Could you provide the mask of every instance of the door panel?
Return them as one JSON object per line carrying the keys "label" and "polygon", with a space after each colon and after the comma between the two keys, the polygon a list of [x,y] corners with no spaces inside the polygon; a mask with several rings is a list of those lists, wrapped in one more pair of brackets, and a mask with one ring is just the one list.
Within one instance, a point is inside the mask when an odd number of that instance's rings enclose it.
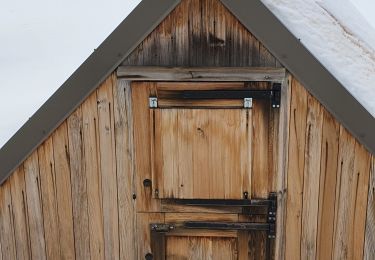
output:
{"label": "door panel", "polygon": [[154,116],[154,161],[153,170],[155,182],[160,186],[155,188],[159,191],[158,198],[207,198],[240,199],[245,191],[250,193],[251,173],[251,115],[247,109],[154,109]]}

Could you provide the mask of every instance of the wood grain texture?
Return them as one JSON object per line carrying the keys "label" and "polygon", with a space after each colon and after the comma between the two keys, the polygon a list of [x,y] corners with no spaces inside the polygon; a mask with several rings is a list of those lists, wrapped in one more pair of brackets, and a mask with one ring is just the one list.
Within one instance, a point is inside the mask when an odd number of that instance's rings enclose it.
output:
{"label": "wood grain texture", "polygon": [[60,253],[62,259],[75,259],[75,254],[73,220],[72,192],[71,190],[70,159],[69,150],[68,131],[66,121],[52,134],[53,144],[54,161],[55,171],[56,194],[58,217],[59,223],[58,225],[60,237]]}
{"label": "wood grain texture", "polygon": [[276,60],[244,26],[217,0],[183,0],[165,19],[126,59],[122,65],[165,66],[170,66],[195,67],[199,66],[238,67],[276,67],[281,66]]}
{"label": "wood grain texture", "polygon": [[303,196],[304,171],[305,155],[305,141],[307,109],[307,92],[299,82],[293,78],[292,82],[291,113],[289,131],[290,132],[289,139],[288,171],[287,190],[287,200],[286,225],[285,229],[289,231],[285,238],[285,259],[300,259],[301,241],[302,206]]}
{"label": "wood grain texture", "polygon": [[189,81],[207,82],[212,81],[234,82],[249,81],[260,81],[283,82],[285,75],[285,68],[247,67],[213,67],[201,68],[197,67],[193,68],[185,68],[177,67],[173,68],[169,67],[145,66],[120,66],[117,70],[117,77],[132,81],[182,81],[180,82]]}
{"label": "wood grain texture", "polygon": [[119,250],[118,217],[117,180],[115,146],[114,134],[113,95],[113,84],[115,84],[116,79],[112,76],[107,78],[101,87],[97,90],[98,106],[98,118],[100,157],[99,156],[101,177],[103,200],[104,241],[105,257],[107,259],[119,259]]}
{"label": "wood grain texture", "polygon": [[150,224],[155,223],[164,223],[164,214],[160,213],[137,213],[137,218],[136,216],[137,224],[137,236],[138,258],[136,259],[145,259],[145,255],[149,253],[153,253],[151,251],[151,239]]}
{"label": "wood grain texture", "polygon": [[0,215],[0,240],[1,244],[2,256],[5,259],[17,259],[16,244],[14,233],[13,213],[12,208],[12,201],[9,180],[1,186],[0,195],[0,208],[1,206]]}
{"label": "wood grain texture", "polygon": [[334,219],[335,201],[335,191],[337,175],[338,157],[339,133],[339,125],[332,116],[326,111],[324,111],[323,116],[322,146],[320,170],[320,182],[319,205],[318,227],[317,244],[317,259],[330,259],[332,252]]}
{"label": "wood grain texture", "polygon": [[24,163],[25,179],[27,199],[28,216],[29,228],[30,239],[31,245],[32,259],[46,259],[46,255],[45,232],[43,224],[43,213],[40,182],[38,155],[36,150]]}
{"label": "wood grain texture", "polygon": [[373,155],[372,157],[371,170],[370,174],[369,187],[369,194],[367,208],[366,228],[365,235],[365,242],[364,255],[364,259],[369,260],[375,259],[375,252],[374,248],[375,244],[375,158]]}
{"label": "wood grain texture", "polygon": [[38,148],[38,155],[40,174],[41,193],[43,213],[44,233],[46,245],[46,253],[48,259],[56,259],[61,258],[60,253],[61,252],[60,245],[59,224],[57,208],[56,191],[56,179],[55,170],[52,138],[50,138],[45,141],[45,143]]}
{"label": "wood grain texture", "polygon": [[279,112],[279,117],[275,116],[273,120],[277,121],[278,125],[274,121],[275,127],[278,127],[278,135],[272,139],[277,141],[277,149],[273,150],[276,153],[275,158],[276,189],[278,197],[277,224],[276,222],[277,235],[275,241],[275,260],[284,259],[285,253],[285,239],[287,231],[285,227],[286,217],[287,186],[288,170],[288,165],[289,133],[290,129],[289,129],[291,113],[291,90],[292,78],[290,74],[287,74],[285,80],[282,84],[281,95],[281,106]]}
{"label": "wood grain texture", "polygon": [[22,259],[27,259],[31,258],[30,243],[29,231],[27,211],[27,203],[25,181],[25,176],[23,166],[22,164],[10,177],[10,185],[12,201],[13,218],[14,228],[14,234],[16,245],[17,258]]}
{"label": "wood grain texture", "polygon": [[370,159],[368,154],[342,126],[340,132],[339,155],[339,167],[338,172],[339,176],[339,185],[337,185],[336,194],[335,219],[334,234],[334,240],[333,259],[363,259],[363,254],[365,223],[365,219],[367,202],[368,180],[370,165]]}
{"label": "wood grain texture", "polygon": [[316,99],[310,95],[308,96],[307,105],[306,137],[304,173],[303,188],[302,228],[301,237],[301,259],[316,259],[316,240],[317,232],[319,200],[317,199],[319,196],[320,168],[322,133],[323,115],[321,106]]}
{"label": "wood grain texture", "polygon": [[249,116],[250,110],[241,109],[156,109],[155,114],[154,130],[155,142],[158,140],[160,147],[156,148],[154,170],[159,182],[163,182],[163,189],[159,188],[159,198],[165,198],[242,198],[244,191],[250,192],[251,170],[251,164],[248,159],[251,155],[251,122]]}
{"label": "wood grain texture", "polygon": [[89,248],[90,241],[89,222],[88,209],[87,186],[87,178],[85,169],[84,154],[82,135],[82,110],[80,106],[68,119],[67,122],[69,146],[69,154],[71,178],[72,205],[73,211],[74,234],[75,248],[75,255],[77,259],[90,259],[90,246]]}
{"label": "wood grain texture", "polygon": [[85,175],[87,179],[86,183],[87,187],[88,213],[90,240],[90,251],[91,259],[104,259],[104,239],[103,216],[102,185],[102,180],[100,172],[99,147],[100,149],[99,140],[97,101],[96,91],[88,97],[88,98],[82,105],[82,144],[84,152],[83,156]]}
{"label": "wood grain texture", "polygon": [[115,138],[116,146],[116,164],[118,184],[118,199],[119,221],[120,256],[120,259],[136,259],[137,245],[135,241],[136,237],[135,206],[136,200],[132,198],[135,193],[134,180],[134,158],[133,135],[133,130],[131,98],[131,91],[130,82],[122,80],[120,80],[113,86],[114,106]]}
{"label": "wood grain texture", "polygon": [[144,187],[142,182],[146,179],[152,180],[151,167],[151,163],[150,159],[151,155],[151,145],[150,136],[151,132],[150,125],[151,120],[150,115],[148,99],[151,93],[151,89],[155,87],[154,83],[133,82],[131,85],[132,89],[132,113],[134,129],[134,145],[135,175],[135,183],[137,200],[136,207],[137,212],[143,212],[147,211],[156,212],[160,212],[160,202],[154,199],[155,189],[159,189],[153,185],[150,187]]}

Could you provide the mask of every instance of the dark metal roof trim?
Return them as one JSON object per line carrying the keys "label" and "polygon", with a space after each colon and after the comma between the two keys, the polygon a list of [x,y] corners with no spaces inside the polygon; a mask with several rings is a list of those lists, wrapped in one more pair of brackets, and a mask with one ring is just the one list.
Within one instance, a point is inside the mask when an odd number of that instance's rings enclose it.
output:
{"label": "dark metal roof trim", "polygon": [[259,1],[231,0],[221,0],[226,7],[239,19],[242,24],[258,38],[283,65],[334,115],[336,119],[354,135],[371,153],[375,154],[375,119],[346,89],[301,43],[275,16],[264,4]]}
{"label": "dark metal roof trim", "polygon": [[177,5],[181,0],[165,0],[161,1],[149,0],[143,0],[131,13],[72,75],[48,100],[22,127],[0,150],[0,184],[4,182],[11,173],[44,141],[76,108],[98,87],[100,83],[114,71],[120,64]]}
{"label": "dark metal roof trim", "polygon": [[[99,85],[136,47],[176,6],[181,0],[165,0],[161,1],[149,0],[143,0],[136,8],[58,90],[0,150],[0,184],[59,126]],[[221,0],[226,7],[271,51],[275,57],[279,59],[288,70],[299,79],[318,100],[363,144],[375,155],[375,120],[368,112],[324,67],[259,0]]]}

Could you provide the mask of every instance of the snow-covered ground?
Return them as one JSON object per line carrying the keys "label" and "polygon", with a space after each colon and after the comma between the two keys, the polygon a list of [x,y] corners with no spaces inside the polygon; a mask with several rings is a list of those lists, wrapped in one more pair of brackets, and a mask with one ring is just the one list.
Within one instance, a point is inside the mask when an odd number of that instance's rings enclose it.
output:
{"label": "snow-covered ground", "polygon": [[348,0],[261,0],[278,18],[302,43],[352,94],[375,118],[375,30],[354,5]]}

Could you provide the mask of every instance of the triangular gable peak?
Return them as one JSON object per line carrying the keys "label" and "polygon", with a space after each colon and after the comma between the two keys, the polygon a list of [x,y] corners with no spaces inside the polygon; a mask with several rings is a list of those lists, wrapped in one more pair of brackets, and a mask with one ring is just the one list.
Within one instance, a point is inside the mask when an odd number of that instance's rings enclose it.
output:
{"label": "triangular gable peak", "polygon": [[126,59],[121,65],[164,66],[181,66],[200,67],[204,66],[241,67],[282,67],[276,59],[238,20],[219,0],[183,0],[163,21]]}

